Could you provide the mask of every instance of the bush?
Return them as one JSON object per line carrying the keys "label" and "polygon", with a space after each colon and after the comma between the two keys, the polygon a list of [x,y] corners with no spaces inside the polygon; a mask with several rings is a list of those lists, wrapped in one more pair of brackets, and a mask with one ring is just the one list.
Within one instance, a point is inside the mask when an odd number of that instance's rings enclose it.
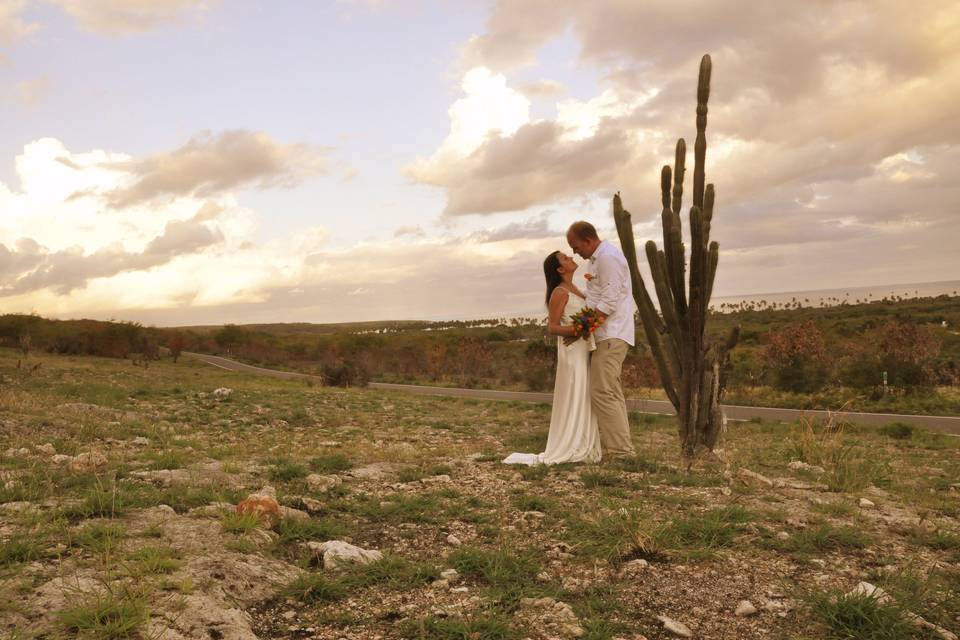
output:
{"label": "bush", "polygon": [[879,430],[879,434],[895,439],[910,439],[913,434],[913,426],[900,422],[895,422],[882,426]]}
{"label": "bush", "polygon": [[771,373],[774,385],[783,390],[799,392],[810,392],[818,390],[826,383],[828,376],[825,339],[821,330],[811,319],[804,322],[788,325],[782,329],[767,334],[765,347],[762,354],[762,360]]}
{"label": "bush", "polygon": [[322,369],[322,376],[327,386],[350,387],[366,387],[369,381],[369,375],[366,369],[361,365],[355,364],[351,362],[342,362],[337,364],[325,365]]}

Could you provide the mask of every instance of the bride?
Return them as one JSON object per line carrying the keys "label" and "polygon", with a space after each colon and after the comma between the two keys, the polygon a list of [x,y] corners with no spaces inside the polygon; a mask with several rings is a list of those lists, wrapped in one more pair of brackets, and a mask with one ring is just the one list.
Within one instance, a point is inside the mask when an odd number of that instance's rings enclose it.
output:
{"label": "bride", "polygon": [[596,417],[592,415],[589,393],[589,354],[595,347],[592,337],[577,340],[566,346],[564,338],[577,336],[573,326],[562,324],[563,319],[573,315],[586,305],[585,295],[573,284],[573,276],[579,265],[571,258],[558,250],[547,256],[544,262],[544,272],[546,280],[546,299],[549,312],[548,333],[557,336],[557,369],[549,433],[545,451],[539,454],[513,453],[502,461],[507,464],[553,464],[569,462],[599,462],[601,458],[601,447]]}

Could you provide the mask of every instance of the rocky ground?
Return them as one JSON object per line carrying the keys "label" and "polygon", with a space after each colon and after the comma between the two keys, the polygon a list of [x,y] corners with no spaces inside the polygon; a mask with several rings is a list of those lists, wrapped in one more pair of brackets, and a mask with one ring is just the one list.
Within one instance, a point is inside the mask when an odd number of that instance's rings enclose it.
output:
{"label": "rocky ground", "polygon": [[731,423],[718,456],[687,471],[681,467],[672,419],[632,415],[637,457],[600,464],[517,469],[498,463],[510,451],[540,451],[545,441],[550,408],[536,405],[416,397],[365,390],[345,390],[233,374],[195,363],[154,363],[146,370],[124,361],[40,356],[19,369],[14,352],[0,350],[0,638],[510,638],[950,638],[960,627],[960,439],[894,425],[879,429],[842,425]]}

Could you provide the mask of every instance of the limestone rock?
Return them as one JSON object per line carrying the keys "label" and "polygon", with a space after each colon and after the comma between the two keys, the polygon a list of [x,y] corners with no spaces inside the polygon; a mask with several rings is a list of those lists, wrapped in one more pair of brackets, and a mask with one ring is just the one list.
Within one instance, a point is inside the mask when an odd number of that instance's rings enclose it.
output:
{"label": "limestone rock", "polygon": [[620,575],[637,575],[646,571],[649,567],[648,561],[644,559],[636,559],[625,563],[620,570]]}
{"label": "limestone rock", "polygon": [[58,466],[65,464],[73,460],[73,457],[68,455],[62,454],[56,454],[51,457],[51,463]]}
{"label": "limestone rock", "polygon": [[875,503],[870,500],[866,498],[860,498],[858,502],[859,507],[863,509],[871,509],[875,507]]}
{"label": "limestone rock", "polygon": [[452,546],[458,547],[462,545],[462,541],[458,537],[453,534],[449,534],[446,539],[446,542]]}
{"label": "limestone rock", "polygon": [[287,519],[291,520],[306,521],[310,520],[310,516],[307,512],[297,509],[284,506],[280,506],[280,511],[282,519],[287,520]]}
{"label": "limestone rock", "polygon": [[365,480],[386,480],[395,477],[403,467],[403,465],[387,462],[379,462],[352,469],[347,473],[352,477]]}
{"label": "limestone rock", "polygon": [[76,473],[89,473],[93,472],[107,464],[107,458],[101,453],[97,451],[90,451],[78,455],[69,462],[69,468]]}
{"label": "limestone rock", "polygon": [[692,631],[685,625],[666,616],[662,615],[656,617],[664,626],[665,630],[679,637],[687,638],[691,638],[693,635]]}
{"label": "limestone rock", "polygon": [[765,476],[745,468],[740,468],[737,475],[745,484],[752,485],[757,485],[769,487],[773,487],[774,485],[773,481]]}
{"label": "limestone rock", "polygon": [[735,610],[735,615],[739,617],[743,617],[755,615],[758,611],[756,607],[748,600],[741,600],[738,604]]}
{"label": "limestone rock", "polygon": [[549,597],[541,598],[521,598],[520,603],[520,608],[516,614],[516,625],[535,635],[527,636],[539,639],[562,639],[567,640],[582,637],[585,632],[571,607],[567,604]]}
{"label": "limestone rock", "polygon": [[812,473],[821,474],[825,472],[824,468],[816,465],[812,465],[802,461],[796,460],[787,464],[789,469],[801,471],[807,471]]}
{"label": "limestone rock", "polygon": [[224,387],[215,389],[212,393],[213,397],[219,400],[224,400],[230,397],[234,390]]}
{"label": "limestone rock", "polygon": [[366,550],[343,541],[334,540],[321,543],[315,542],[307,542],[306,546],[322,558],[324,568],[328,570],[336,570],[352,564],[359,564],[364,565],[383,560],[383,553],[377,550]]}
{"label": "limestone rock", "polygon": [[248,514],[254,514],[261,526],[271,529],[277,526],[281,521],[283,516],[280,506],[275,497],[265,494],[257,493],[252,494],[242,501],[236,507],[236,513],[241,515]]}
{"label": "limestone rock", "polygon": [[339,476],[329,475],[310,474],[305,479],[307,485],[310,490],[317,493],[324,493],[335,487],[342,485],[342,480]]}
{"label": "limestone rock", "polygon": [[53,456],[57,454],[55,447],[50,443],[45,443],[45,444],[37,446],[36,449],[38,453],[48,456]]}

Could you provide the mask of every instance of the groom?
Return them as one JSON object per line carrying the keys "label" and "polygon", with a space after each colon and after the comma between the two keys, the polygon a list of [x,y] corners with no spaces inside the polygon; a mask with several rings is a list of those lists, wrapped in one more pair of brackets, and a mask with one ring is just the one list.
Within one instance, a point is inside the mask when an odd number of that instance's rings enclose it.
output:
{"label": "groom", "polygon": [[629,456],[635,453],[631,439],[621,377],[622,365],[628,350],[635,343],[634,304],[629,267],[621,249],[600,239],[594,226],[583,220],[572,224],[567,233],[567,241],[573,252],[589,261],[586,290],[587,306],[597,309],[604,321],[594,334],[598,346],[591,356],[590,373],[591,408],[597,418],[604,458]]}

